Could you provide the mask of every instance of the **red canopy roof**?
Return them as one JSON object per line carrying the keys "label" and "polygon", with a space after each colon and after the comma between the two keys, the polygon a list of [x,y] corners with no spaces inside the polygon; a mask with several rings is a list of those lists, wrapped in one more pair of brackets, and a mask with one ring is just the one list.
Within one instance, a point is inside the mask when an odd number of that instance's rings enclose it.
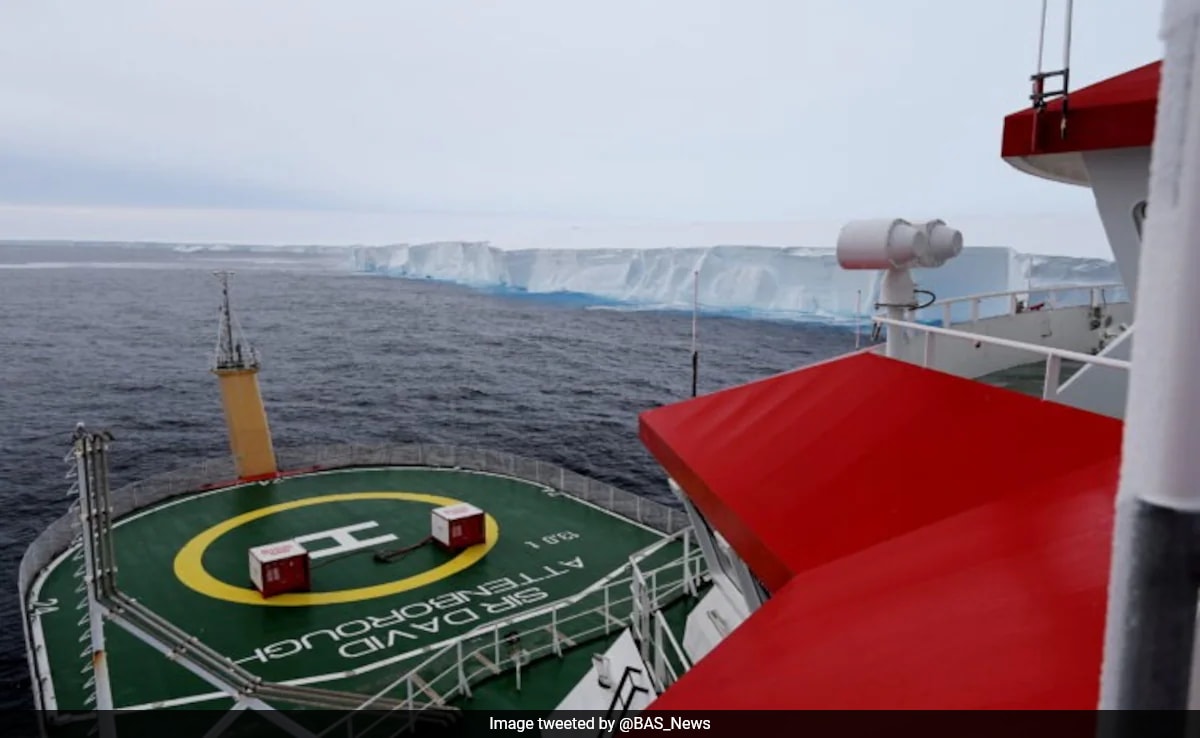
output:
{"label": "red canopy roof", "polygon": [[[1066,139],[1061,136],[1062,98],[1051,101],[1039,115],[1030,107],[1007,116],[1004,122],[1002,157],[1007,159],[1057,153],[1150,146],[1153,140],[1159,85],[1161,62],[1154,62],[1070,93]],[[1036,120],[1037,131],[1036,143],[1033,133]]]}
{"label": "red canopy roof", "polygon": [[716,705],[725,708],[1021,707],[1095,708],[1101,648],[1113,497],[1116,485],[1122,424],[1118,421],[870,354],[858,354],[645,413],[640,420],[643,441],[774,596],[654,704],[664,710]]}

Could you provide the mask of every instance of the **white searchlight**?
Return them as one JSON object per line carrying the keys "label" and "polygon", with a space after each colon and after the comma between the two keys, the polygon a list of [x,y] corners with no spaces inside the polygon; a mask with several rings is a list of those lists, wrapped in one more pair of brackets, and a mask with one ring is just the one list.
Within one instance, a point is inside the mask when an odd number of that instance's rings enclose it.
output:
{"label": "white searchlight", "polygon": [[[909,271],[913,268],[935,268],[958,255],[964,246],[961,232],[948,226],[941,219],[915,223],[900,219],[875,219],[850,222],[843,227],[838,238],[836,249],[839,265],[850,270],[884,270],[875,308],[886,308],[889,320],[904,320],[906,311],[917,308],[916,286]],[[898,357],[904,335],[890,325],[887,333],[886,356]]]}
{"label": "white searchlight", "polygon": [[838,238],[836,250],[839,263],[845,269],[875,269],[882,270],[938,267],[960,253],[963,246],[962,233],[947,226],[942,220],[914,223],[900,219],[876,219],[850,222],[843,227]]}
{"label": "white searchlight", "polygon": [[920,223],[914,223],[913,225],[924,230],[928,241],[927,251],[919,256],[917,266],[925,268],[931,268],[940,266],[961,253],[963,246],[963,237],[960,231],[950,227],[943,221],[939,219]]}

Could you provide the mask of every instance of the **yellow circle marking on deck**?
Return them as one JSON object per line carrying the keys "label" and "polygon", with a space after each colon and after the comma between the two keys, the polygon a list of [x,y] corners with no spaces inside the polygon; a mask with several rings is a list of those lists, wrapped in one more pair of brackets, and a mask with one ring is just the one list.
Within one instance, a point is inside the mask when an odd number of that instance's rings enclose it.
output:
{"label": "yellow circle marking on deck", "polygon": [[266,606],[305,606],[339,604],[374,599],[422,587],[461,572],[481,560],[498,541],[499,527],[493,516],[485,514],[485,543],[470,547],[447,562],[424,572],[382,584],[357,588],[324,592],[290,593],[265,598],[256,590],[234,586],[217,579],[207,572],[202,561],[203,555],[210,545],[222,535],[249,522],[288,510],[315,505],[360,500],[395,500],[425,503],[440,507],[461,504],[459,500],[429,494],[398,492],[358,492],[322,496],[281,503],[257,509],[226,520],[204,531],[185,544],[174,559],[174,571],[178,579],[191,589],[216,599],[242,604]]}

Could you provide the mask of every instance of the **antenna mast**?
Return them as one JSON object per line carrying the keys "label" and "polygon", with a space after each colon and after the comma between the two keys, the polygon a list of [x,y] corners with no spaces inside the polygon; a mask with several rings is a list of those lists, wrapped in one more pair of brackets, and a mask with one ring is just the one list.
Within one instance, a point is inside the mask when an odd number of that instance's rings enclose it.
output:
{"label": "antenna mast", "polygon": [[258,357],[249,345],[233,316],[230,302],[229,279],[234,273],[230,271],[218,271],[213,273],[222,284],[222,298],[217,345],[215,355],[214,366],[215,370],[235,370],[254,369],[258,367]]}

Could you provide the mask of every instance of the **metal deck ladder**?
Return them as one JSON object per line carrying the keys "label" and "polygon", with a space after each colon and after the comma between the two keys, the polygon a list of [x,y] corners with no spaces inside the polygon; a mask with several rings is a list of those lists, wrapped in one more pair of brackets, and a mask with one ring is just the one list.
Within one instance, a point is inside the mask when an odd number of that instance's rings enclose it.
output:
{"label": "metal deck ladder", "polygon": [[[642,670],[632,666],[627,666],[624,671],[614,691],[612,699],[606,712],[604,724],[610,724],[615,710],[620,702],[620,710],[615,719],[619,720],[626,716],[634,698],[638,694],[648,694],[649,690],[633,681],[633,674],[642,675]],[[601,729],[598,733],[597,738],[603,738],[607,735],[612,735],[613,731],[608,731]],[[630,688],[626,692],[624,688],[628,682]]]}

